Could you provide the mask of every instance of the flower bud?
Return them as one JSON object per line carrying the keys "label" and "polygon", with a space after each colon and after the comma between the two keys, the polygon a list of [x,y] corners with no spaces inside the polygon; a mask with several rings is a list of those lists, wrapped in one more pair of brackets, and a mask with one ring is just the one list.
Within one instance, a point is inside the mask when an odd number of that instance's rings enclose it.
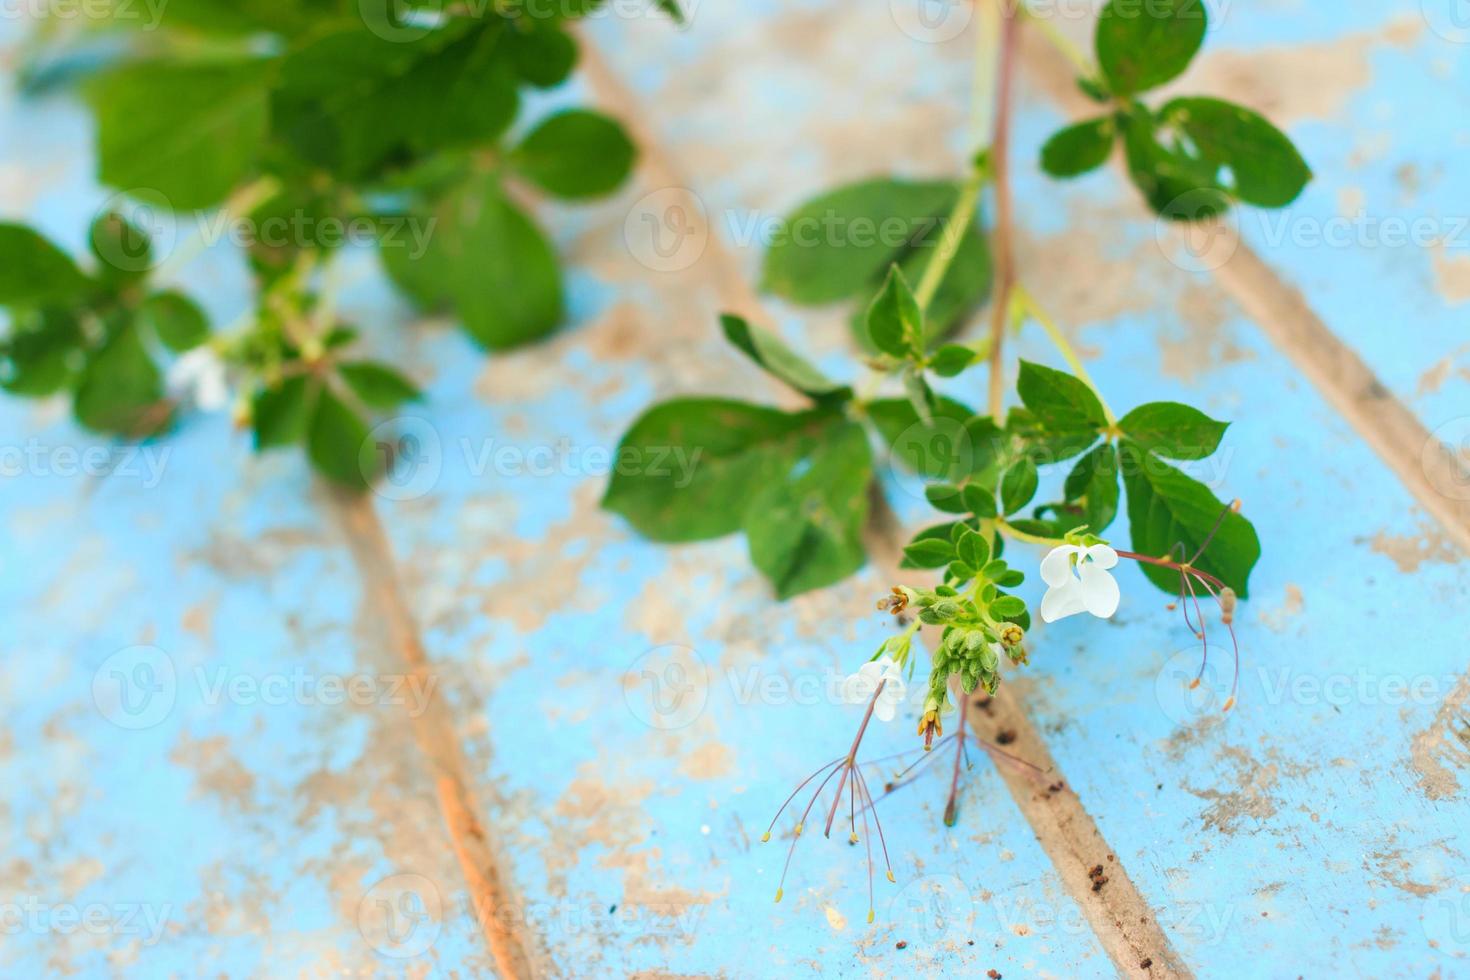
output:
{"label": "flower bud", "polygon": [[1024,639],[1025,632],[1019,625],[1012,623],[1006,623],[1001,626],[999,635],[1001,643],[1008,648],[1014,648],[1020,645]]}

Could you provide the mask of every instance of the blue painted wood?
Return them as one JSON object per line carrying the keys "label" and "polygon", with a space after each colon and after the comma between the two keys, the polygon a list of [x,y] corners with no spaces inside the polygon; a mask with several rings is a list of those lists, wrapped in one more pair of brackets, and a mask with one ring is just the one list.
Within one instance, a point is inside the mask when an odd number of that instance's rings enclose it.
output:
{"label": "blue painted wood", "polygon": [[[906,970],[1105,977],[1114,970],[996,775],[978,759],[956,829],[941,827],[946,778],[935,772],[882,806],[898,885],[879,880],[878,920],[870,928],[860,847],[804,837],[781,905],[771,905],[785,842],[757,843],[776,805],[807,772],[844,749],[858,717],[825,692],[884,636],[879,572],[778,608],[734,539],[671,549],[645,543],[595,507],[609,451],[628,420],[657,395],[694,390],[780,397],[718,341],[715,251],[679,275],[644,268],[625,236],[625,217],[663,182],[653,166],[616,200],[577,210],[540,205],[572,263],[570,328],[543,347],[484,361],[445,324],[414,325],[363,254],[347,257],[345,308],[429,386],[417,467],[378,500],[492,833],[508,858],[528,938],[551,967],[571,975],[887,973]],[[329,704],[290,685],[363,675],[387,686],[401,669],[364,626],[360,578],[325,502],[293,458],[255,458],[221,420],[198,420],[171,441],[158,478],[143,464],[98,480],[29,472],[0,481],[10,545],[0,567],[6,729],[0,747],[5,862],[0,908],[26,914],[0,936],[6,974],[477,973],[488,964],[424,769],[398,704]],[[1242,496],[1267,548],[1239,618],[1245,655],[1241,704],[1227,716],[1180,691],[1195,648],[1139,574],[1123,570],[1124,606],[1113,624],[1069,620],[1037,632],[1032,666],[1015,674],[1058,762],[1189,965],[1202,975],[1459,975],[1470,945],[1455,916],[1466,805],[1447,785],[1465,778],[1424,742],[1464,669],[1467,575],[1386,469],[1204,277],[1172,266],[1112,172],[1060,187],[1022,167],[1023,275],[1073,332],[1113,404],[1177,396],[1234,422],[1223,451],[1223,492]],[[887,10],[812,3],[696,7],[690,30],[602,18],[588,32],[641,100],[658,140],[698,194],[750,283],[760,254],[737,239],[818,188],[878,171],[947,174],[963,159],[969,41],[926,44],[901,34]],[[1292,45],[1369,67],[1323,115],[1287,119],[1319,176],[1292,215],[1323,221],[1360,193],[1371,215],[1453,215],[1464,194],[1456,156],[1463,53],[1431,32],[1390,43],[1381,4],[1275,9],[1231,4],[1198,76]],[[1433,261],[1419,250],[1279,244],[1250,216],[1243,231],[1432,428],[1462,412],[1463,378],[1418,395],[1422,375],[1459,348],[1453,299],[1433,292]],[[104,193],[89,181],[86,116],[61,98],[30,106],[3,95],[1,214],[31,219],[74,250]],[[37,445],[53,470],[69,447],[93,447],[56,406],[0,401],[6,446]],[[837,371],[846,364],[846,311],[797,311],[770,302],[773,320]],[[223,321],[241,312],[244,270],[232,255],[208,252],[180,280]],[[1017,147],[1032,148],[1061,120],[1036,97],[1020,116]],[[911,728],[899,721],[871,738],[874,753],[912,746]],[[888,480],[896,508],[915,519],[922,511],[902,480]],[[674,645],[693,651],[683,676],[660,659]],[[1402,164],[1414,164],[1424,183],[1402,203]],[[1018,349],[1044,361],[1055,356],[1029,332]],[[90,931],[58,924],[86,910],[104,927]]]}

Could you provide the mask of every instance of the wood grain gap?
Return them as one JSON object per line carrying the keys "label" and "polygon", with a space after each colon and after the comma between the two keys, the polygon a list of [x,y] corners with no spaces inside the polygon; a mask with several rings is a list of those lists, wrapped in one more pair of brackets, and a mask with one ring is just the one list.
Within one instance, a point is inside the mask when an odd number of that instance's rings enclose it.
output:
{"label": "wood grain gap", "polygon": [[[507,924],[520,918],[503,914],[505,909],[514,909],[508,877],[478,816],[483,812],[474,797],[451,708],[443,697],[429,697],[420,713],[405,712],[412,725],[414,738],[427,764],[449,840],[470,893],[476,916],[500,978],[507,980],[532,977],[536,972],[522,936]],[[398,572],[386,534],[370,494],[353,494],[326,486],[324,496],[347,541],[362,583],[366,608],[381,618],[387,645],[418,684],[428,685],[432,669]]]}
{"label": "wood grain gap", "polygon": [[[1122,861],[1107,844],[1096,824],[1071,789],[1041,796],[1033,779],[1006,764],[996,767],[1068,891],[1081,908],[1102,947],[1122,975],[1143,978],[1186,978],[1192,975],[1179,958],[1150,908],[1123,869]],[[641,121],[645,118],[637,99],[583,34],[581,67],[600,101],[628,127],[641,151],[640,170],[655,187],[692,189],[658,136]],[[1003,684],[989,717],[971,718],[979,732],[992,740],[997,726],[1013,730],[1018,738],[1010,748],[1050,773],[1049,780],[1065,780],[1028,715],[1021,694]],[[684,275],[703,274],[712,281],[722,306],[755,318],[762,307],[734,259],[709,228],[705,257]],[[866,538],[871,559],[895,580],[904,533],[881,500]],[[1098,862],[1106,864],[1109,883],[1095,892],[1087,871]]]}

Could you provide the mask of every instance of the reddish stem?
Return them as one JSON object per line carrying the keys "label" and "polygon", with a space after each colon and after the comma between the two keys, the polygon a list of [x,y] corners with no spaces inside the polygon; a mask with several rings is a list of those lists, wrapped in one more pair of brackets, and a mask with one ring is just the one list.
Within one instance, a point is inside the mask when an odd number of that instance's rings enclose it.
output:
{"label": "reddish stem", "polygon": [[870,701],[862,721],[842,766],[842,775],[839,781],[833,803],[828,815],[824,831],[824,836],[830,837],[830,831],[841,796],[849,774],[853,767],[858,748],[873,714],[877,699],[887,684],[885,678],[878,685]]}
{"label": "reddish stem", "polygon": [[1012,250],[1012,206],[1009,181],[1008,151],[1016,41],[1018,21],[1009,3],[1000,3],[1003,21],[995,122],[990,148],[990,160],[993,174],[996,220],[993,236],[995,289],[991,318],[991,342],[989,366],[989,402],[991,415],[999,417],[1004,397],[1003,342],[1009,311],[1010,292],[1014,281],[1014,264]]}

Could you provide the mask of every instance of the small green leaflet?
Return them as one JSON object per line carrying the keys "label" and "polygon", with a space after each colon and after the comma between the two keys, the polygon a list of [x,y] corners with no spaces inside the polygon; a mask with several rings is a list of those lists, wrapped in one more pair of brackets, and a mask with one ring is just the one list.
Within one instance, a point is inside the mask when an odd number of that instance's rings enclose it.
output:
{"label": "small green leaflet", "polygon": [[[936,251],[946,219],[959,195],[961,186],[955,181],[910,181],[881,177],[844,185],[806,201],[783,219],[764,257],[762,288],[796,303],[811,306],[856,298],[867,304],[882,284],[890,266],[897,262],[910,282],[918,282]],[[965,314],[982,300],[990,285],[991,263],[985,238],[974,223],[964,229],[956,254],[925,313],[930,342],[947,334]],[[862,308],[856,315],[856,333],[866,341]]]}
{"label": "small green leaflet", "polygon": [[1129,437],[1136,446],[1166,458],[1185,460],[1201,459],[1214,453],[1229,424],[1215,421],[1192,407],[1174,402],[1155,402],[1137,406],[1118,421],[1119,429]]}
{"label": "small green leaflet", "polygon": [[36,232],[22,225],[0,223],[0,306],[31,307],[49,303],[73,303],[88,286],[88,281],[69,256]]}
{"label": "small green leaflet", "polygon": [[1117,453],[1113,443],[1100,444],[1079,459],[1065,479],[1064,494],[1067,501],[1081,507],[1089,531],[1097,535],[1110,526],[1117,514],[1120,496]]}
{"label": "small green leaflet", "polygon": [[261,388],[254,396],[252,406],[252,423],[254,438],[254,446],[257,451],[297,443],[304,437],[311,406],[309,401],[307,380],[303,374],[281,380],[276,386]]}
{"label": "small green leaflet", "polygon": [[330,390],[324,387],[317,395],[307,425],[307,453],[314,467],[334,482],[351,489],[364,489],[377,470],[374,449],[369,443],[369,432],[366,424],[359,415]]}
{"label": "small green leaflet", "polygon": [[1027,504],[1035,495],[1038,488],[1039,476],[1036,464],[1030,457],[1023,457],[1007,469],[1002,477],[1000,487],[1003,513],[1007,515],[1013,514]]}
{"label": "small green leaflet", "polygon": [[1053,134],[1041,148],[1041,166],[1049,174],[1056,177],[1072,177],[1091,171],[1106,161],[1114,141],[1115,125],[1112,117],[1105,116],[1066,127]]}
{"label": "small green leaflet", "polygon": [[841,401],[851,397],[851,388],[830,380],[818,369],[771,331],[750,324],[739,316],[724,313],[721,317],[721,326],[726,339],[769,373],[798,391],[820,402]]}
{"label": "small green leaflet", "polygon": [[839,417],[826,411],[791,413],[739,401],[714,398],[680,398],[655,405],[634,422],[620,443],[612,477],[601,505],[625,517],[643,536],[661,542],[693,541],[723,536],[741,528],[746,507],[763,486],[785,475],[815,437]]}
{"label": "small green leaflet", "polygon": [[923,357],[924,327],[922,312],[900,268],[894,264],[889,269],[882,289],[868,308],[866,319],[868,338],[877,350],[899,359]]}
{"label": "small green leaflet", "polygon": [[163,400],[162,376],[145,349],[137,327],[129,322],[116,330],[101,347],[89,355],[76,390],[73,408],[78,422],[88,429],[138,438],[160,431],[172,420]]}
{"label": "small green leaflet", "polygon": [[1183,72],[1202,43],[1207,25],[1206,7],[1202,0],[1110,0],[1099,14],[1095,36],[1095,46],[1098,64],[1111,91],[1117,96],[1128,96],[1161,85]]}
{"label": "small green leaflet", "polygon": [[779,600],[837,582],[856,572],[866,560],[861,536],[868,516],[868,488],[873,476],[867,437],[860,424],[838,421],[820,436],[809,455],[797,460],[782,477],[765,485],[750,502],[743,523],[753,564],[772,582]]}
{"label": "small green leaflet", "polygon": [[1311,171],[1292,142],[1265,118],[1249,109],[1220,99],[1195,97],[1174,99],[1163,106],[1157,115],[1161,124],[1187,133],[1200,160],[1212,169],[1227,168],[1231,179],[1225,189],[1247,204],[1270,208],[1282,207],[1294,201],[1311,178]]}
{"label": "small green leaflet", "polygon": [[1070,374],[1022,359],[1017,386],[1018,393],[1026,407],[1047,429],[1054,432],[1095,431],[1107,426],[1106,415],[1099,399],[1088,385]]}
{"label": "small green leaflet", "polygon": [[[1207,487],[1126,438],[1122,443],[1122,471],[1127,495],[1133,550],[1143,555],[1190,559],[1226,507]],[[1242,598],[1247,598],[1249,574],[1260,556],[1260,543],[1254,528],[1244,517],[1234,511],[1227,513],[1208,549],[1194,564],[1219,578]],[[1168,593],[1178,593],[1180,573],[1142,562],[1138,565],[1148,579]],[[1172,553],[1178,543],[1183,545],[1183,555]]]}
{"label": "small green leaflet", "polygon": [[419,389],[408,379],[398,372],[384,364],[366,361],[340,363],[337,367],[338,373],[349,389],[369,408],[392,409],[405,402],[418,400],[421,396]]}
{"label": "small green leaflet", "polygon": [[99,77],[88,91],[96,118],[100,181],[131,192],[141,189],[162,196],[171,209],[188,210],[217,204],[255,168],[268,131],[267,61],[187,63],[144,63],[124,67]]}
{"label": "small green leaflet", "polygon": [[534,129],[510,154],[509,161],[519,172],[548,192],[563,198],[589,198],[609,193],[619,186],[631,171],[636,154],[635,148],[619,123],[599,113],[585,110],[568,110],[549,117]]}
{"label": "small green leaflet", "polygon": [[562,288],[556,257],[541,231],[506,197],[494,175],[472,175],[443,198],[430,214],[419,214],[419,220],[434,223],[423,254],[417,254],[410,240],[382,244],[379,250],[386,268],[396,283],[421,304],[432,309],[446,304],[456,310],[468,333],[483,346],[495,350],[513,347],[542,337],[558,325],[562,316]]}
{"label": "small green leaflet", "polygon": [[176,291],[168,290],[154,293],[147,297],[141,305],[138,314],[141,322],[149,327],[163,344],[173,351],[179,352],[191,349],[206,340],[209,334],[209,326],[204,313],[190,298]]}

